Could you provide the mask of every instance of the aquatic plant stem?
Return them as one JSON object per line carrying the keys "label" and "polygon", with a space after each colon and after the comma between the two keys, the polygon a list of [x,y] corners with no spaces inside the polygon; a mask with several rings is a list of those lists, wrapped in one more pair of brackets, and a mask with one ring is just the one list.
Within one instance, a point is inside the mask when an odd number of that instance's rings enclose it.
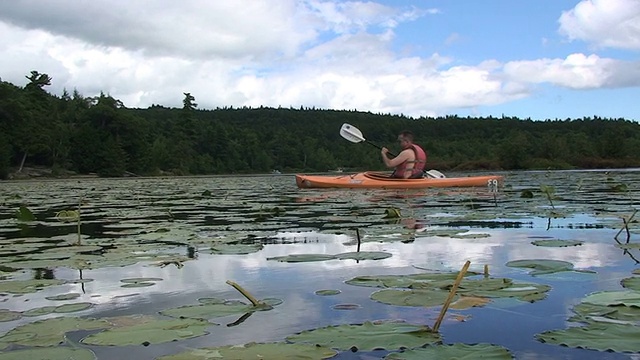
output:
{"label": "aquatic plant stem", "polygon": [[626,230],[627,237],[626,242],[629,243],[630,239],[630,232],[628,226],[628,225],[632,220],[634,218],[638,211],[639,210],[635,209],[631,216],[630,215],[629,219],[622,218],[624,225],[615,236],[614,238],[617,242],[618,241],[618,237],[622,232]]}
{"label": "aquatic plant stem", "polygon": [[452,301],[456,293],[458,287],[460,283],[464,277],[471,263],[468,259],[463,266],[456,279],[445,302],[435,323],[433,327],[432,332],[437,332]]}
{"label": "aquatic plant stem", "polygon": [[77,231],[78,237],[77,244],[78,246],[81,245],[81,207],[83,198],[81,198],[78,204],[78,208],[77,227]]}
{"label": "aquatic plant stem", "polygon": [[232,281],[228,280],[225,282],[230,285],[240,292],[246,298],[251,302],[253,306],[258,306],[262,304],[253,296],[247,291],[238,284]]}
{"label": "aquatic plant stem", "polygon": [[357,244],[357,250],[358,254],[360,252],[361,240],[359,232],[359,230],[358,228],[354,229],[356,230]]}

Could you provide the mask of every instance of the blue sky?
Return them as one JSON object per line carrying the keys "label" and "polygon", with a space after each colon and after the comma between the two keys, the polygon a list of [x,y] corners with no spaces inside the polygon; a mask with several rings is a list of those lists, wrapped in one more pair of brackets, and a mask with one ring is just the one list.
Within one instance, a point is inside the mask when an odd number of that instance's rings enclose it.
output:
{"label": "blue sky", "polygon": [[49,74],[54,80],[47,91],[56,94],[77,89],[83,96],[95,96],[102,91],[122,101],[128,107],[146,107],[155,104],[180,108],[186,91],[192,94],[201,109],[231,106],[311,107],[329,109],[344,109],[408,115],[414,117],[458,114],[465,116],[511,116],[536,119],[575,118],[594,116],[640,120],[640,107],[636,105],[640,92],[640,1],[636,0],[384,0],[367,2],[311,0],[252,0],[218,1],[201,0],[134,2],[116,2],[105,0],[14,0],[0,2],[0,79],[22,86],[26,83],[25,76],[33,70]]}

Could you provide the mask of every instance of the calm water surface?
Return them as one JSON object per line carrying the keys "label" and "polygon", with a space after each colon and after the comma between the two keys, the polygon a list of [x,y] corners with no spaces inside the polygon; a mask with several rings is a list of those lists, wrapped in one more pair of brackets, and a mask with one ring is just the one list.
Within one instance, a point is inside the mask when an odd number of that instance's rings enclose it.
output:
{"label": "calm water surface", "polygon": [[[106,347],[90,346],[99,359],[125,358],[148,359],[193,348],[253,342],[282,341],[286,336],[312,328],[382,319],[403,319],[413,323],[433,325],[441,308],[402,307],[377,303],[368,297],[378,289],[348,285],[345,281],[360,275],[404,274],[421,273],[422,269],[458,271],[468,259],[472,270],[480,272],[488,264],[491,276],[551,285],[552,289],[546,299],[534,303],[496,300],[481,308],[451,311],[440,329],[445,343],[490,343],[505,346],[517,359],[638,359],[638,355],[583,350],[542,343],[533,337],[540,332],[568,328],[571,308],[589,293],[604,290],[621,290],[620,280],[638,268],[639,250],[625,252],[616,247],[614,238],[622,225],[621,216],[629,216],[638,205],[640,174],[634,171],[536,172],[505,173],[505,187],[494,193],[489,189],[444,189],[412,191],[364,190],[298,190],[292,175],[275,176],[126,179],[100,179],[0,182],[0,238],[4,251],[21,239],[74,240],[75,223],[63,223],[54,218],[57,211],[76,208],[81,201],[82,235],[84,244],[140,244],[141,236],[162,227],[170,230],[156,249],[184,257],[183,266],[155,266],[156,260],[121,266],[109,266],[85,270],[50,266],[47,270],[23,269],[8,274],[12,281],[43,276],[66,280],[93,279],[85,284],[65,284],[22,295],[4,294],[0,308],[19,312],[43,306],[85,301],[95,304],[94,308],[64,316],[102,317],[135,314],[155,314],[164,309],[198,303],[198,298],[209,297],[244,300],[243,296],[225,282],[229,280],[239,283],[257,298],[279,298],[284,303],[269,311],[213,319],[208,335],[183,341],[147,346]],[[301,263],[268,262],[269,257],[297,254],[333,254],[355,251],[356,227],[363,241],[361,251],[391,252],[391,258],[373,261],[336,260]],[[531,277],[529,270],[506,267],[506,262],[521,259],[551,259],[572,262],[577,269],[594,270],[594,274],[567,272]],[[212,255],[206,246],[188,245],[192,240],[218,237],[266,244],[260,251],[243,255]],[[543,238],[584,241],[583,245],[559,248],[535,246],[530,241]],[[121,279],[153,276],[164,279],[149,287],[123,289]],[[378,351],[369,353],[340,353],[336,359],[377,359],[388,352]],[[0,334],[17,326],[57,314],[0,322]],[[14,215],[21,204],[27,206],[38,220],[21,224]],[[436,235],[435,231],[457,229],[480,237],[456,238]],[[82,294],[79,299],[52,302],[44,297],[73,292]],[[402,220],[385,219],[385,209],[400,209]],[[336,289],[342,292],[334,296],[317,296],[314,291],[323,289]],[[554,187],[551,202],[540,189],[540,185]],[[336,304],[358,304],[355,310],[335,310]],[[15,256],[2,253],[3,265],[9,267]],[[639,241],[637,229],[631,224],[631,242]],[[86,332],[69,334],[79,340]],[[456,320],[455,314],[466,316],[465,321]],[[535,197],[522,197],[529,190]]]}

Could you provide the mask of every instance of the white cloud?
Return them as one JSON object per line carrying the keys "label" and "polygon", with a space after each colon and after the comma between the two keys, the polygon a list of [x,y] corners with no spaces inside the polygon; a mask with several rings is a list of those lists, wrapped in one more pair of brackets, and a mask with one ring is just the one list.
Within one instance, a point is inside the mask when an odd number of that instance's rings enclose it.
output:
{"label": "white cloud", "polygon": [[[187,0],[179,2],[160,0],[151,3],[53,0],[42,2],[34,0],[0,1],[0,66],[2,79],[21,86],[27,82],[25,75],[34,70],[49,74],[54,79],[48,91],[55,94],[76,89],[85,96],[95,96],[102,91],[122,101],[128,107],[147,107],[154,104],[180,108],[185,91],[191,93],[201,109],[229,106],[309,107],[359,110],[415,116],[443,115],[458,109],[500,104],[530,96],[538,83],[547,83],[571,89],[614,88],[640,85],[640,63],[575,53],[563,58],[503,62],[488,60],[473,64],[435,53],[420,56],[399,54],[394,51],[399,24],[440,12],[436,9],[394,8],[376,3],[309,0],[242,0],[230,2]],[[599,1],[585,2],[562,17],[568,25],[562,29],[585,29],[585,6],[602,6]],[[616,0],[614,8],[630,10],[630,3]],[[456,32],[444,44],[459,39]]]}
{"label": "white cloud", "polygon": [[640,61],[630,62],[600,57],[594,54],[587,56],[580,53],[568,55],[565,59],[543,59],[528,61],[515,61],[505,64],[504,69],[505,75],[518,82],[533,83],[550,83],[558,86],[575,89],[613,88],[632,86],[640,86]]}
{"label": "white cloud", "polygon": [[560,18],[560,33],[566,36],[571,40],[582,40],[593,44],[598,47],[605,47],[640,50],[640,1],[636,0],[583,0],[571,10],[563,13]]}

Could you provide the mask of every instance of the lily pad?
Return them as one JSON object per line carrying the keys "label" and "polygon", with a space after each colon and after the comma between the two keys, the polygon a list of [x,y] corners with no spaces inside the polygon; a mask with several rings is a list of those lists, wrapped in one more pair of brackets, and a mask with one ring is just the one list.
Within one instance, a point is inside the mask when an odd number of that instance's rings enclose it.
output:
{"label": "lily pad", "polygon": [[337,290],[330,289],[327,289],[323,290],[318,290],[314,293],[317,295],[322,296],[328,296],[337,295],[341,293],[341,291],[336,289]]}
{"label": "lily pad", "polygon": [[164,279],[160,278],[146,277],[147,278],[144,277],[140,278],[131,278],[119,280],[124,284],[120,286],[124,288],[129,288],[146,287],[155,285],[156,280],[157,281],[161,281]]}
{"label": "lily pad", "polygon": [[348,259],[359,260],[379,260],[391,257],[393,255],[387,252],[378,252],[362,251],[360,252],[349,252],[337,254],[336,253],[335,258],[342,260]]}
{"label": "lily pad", "polygon": [[80,294],[78,293],[65,293],[67,294],[63,294],[45,297],[45,299],[54,301],[71,300],[80,297]]}
{"label": "lily pad", "polygon": [[556,330],[544,332],[536,335],[536,338],[542,342],[578,348],[591,349],[603,351],[628,352],[640,352],[640,327],[636,326],[615,324],[597,323],[592,323],[583,327],[572,327],[565,330]]}
{"label": "lily pad", "polygon": [[360,305],[356,304],[337,304],[332,306],[332,309],[337,310],[354,310],[359,309],[362,307]]}
{"label": "lily pad", "polygon": [[114,327],[98,333],[90,335],[82,340],[82,343],[93,345],[112,346],[140,345],[141,344],[156,344],[179,340],[194,338],[208,334],[205,330],[212,325],[208,321],[197,319],[155,319],[143,318],[144,322],[129,326]]}
{"label": "lily pad", "polygon": [[86,319],[70,317],[58,317],[54,318],[50,318],[22,325],[11,330],[0,338],[0,342],[16,344],[17,345],[41,347],[54,346],[58,345],[64,341],[64,333],[71,331],[104,329],[111,326],[107,321],[95,319]]}
{"label": "lily pad", "polygon": [[22,313],[23,316],[32,317],[46,315],[55,312],[56,307],[58,306],[43,306],[45,307],[40,307],[32,309],[27,310]]}
{"label": "lily pad", "polygon": [[535,240],[530,243],[537,246],[552,247],[563,247],[578,246],[583,244],[584,242],[583,241],[575,240],[570,240],[550,239],[543,239],[539,240]]}
{"label": "lily pad", "polygon": [[481,307],[485,305],[491,301],[487,298],[483,297],[467,296],[462,296],[456,302],[451,303],[450,308],[460,310],[467,309],[473,307]]}
{"label": "lily pad", "polygon": [[21,294],[32,293],[42,289],[43,288],[49,286],[59,285],[64,283],[64,280],[54,279],[41,279],[39,280],[22,280],[4,281],[0,282],[0,293],[6,293]]}
{"label": "lily pad", "polygon": [[586,303],[581,303],[573,307],[572,311],[576,313],[576,315],[570,318],[569,321],[586,323],[593,322],[609,322],[636,323],[640,322],[640,307],[619,305],[615,306],[598,305]]}
{"label": "lily pad", "polygon": [[292,255],[273,257],[267,258],[267,260],[272,260],[274,261],[296,263],[299,262],[311,262],[320,261],[335,260],[335,255],[319,254],[290,254]]}
{"label": "lily pad", "polygon": [[287,341],[295,343],[311,343],[344,351],[348,350],[371,351],[379,349],[393,350],[403,348],[412,348],[440,342],[441,340],[439,333],[435,333],[427,326],[410,324],[403,322],[382,321],[378,322],[366,322],[362,324],[331,326],[306,331],[286,337]]}
{"label": "lily pad", "polygon": [[410,306],[431,307],[443,305],[449,294],[447,291],[437,290],[408,290],[388,289],[384,289],[371,294],[371,299],[386,304],[402,306]]}
{"label": "lily pad", "polygon": [[582,300],[583,303],[587,303],[597,305],[612,306],[616,306],[620,305],[629,306],[640,307],[640,292],[626,290],[628,291],[608,291],[596,292],[589,295]]}
{"label": "lily pad", "polygon": [[[393,288],[408,288],[415,284],[426,283],[428,284],[444,280],[455,280],[458,275],[458,272],[440,272],[436,273],[427,273],[404,275],[371,275],[359,276],[346,281],[345,283],[352,285],[372,287]],[[478,273],[468,272],[464,275],[467,276],[475,275]]]}
{"label": "lily pad", "polygon": [[0,353],[0,360],[13,360],[36,359],[59,360],[66,360],[70,359],[77,360],[95,360],[96,356],[91,350],[68,347],[54,347],[50,348],[44,348],[25,349],[9,351]]}
{"label": "lily pad", "polygon": [[29,209],[25,206],[20,206],[16,213],[16,216],[17,220],[27,222],[36,220],[36,218],[30,209]]}
{"label": "lily pad", "polygon": [[572,263],[564,261],[559,260],[539,259],[528,259],[526,260],[520,260],[510,261],[506,263],[506,266],[513,267],[535,269],[528,274],[533,276],[553,273],[565,271],[575,271]]}
{"label": "lily pad", "polygon": [[255,306],[238,301],[212,302],[203,303],[196,305],[191,305],[168,309],[160,312],[163,315],[178,318],[205,319],[211,319],[230,315],[248,313],[258,311],[263,311],[272,309],[273,307],[282,303],[282,300],[278,299],[265,299],[261,301],[265,305]]}
{"label": "lily pad", "polygon": [[218,347],[195,349],[176,354],[159,357],[158,360],[206,360],[219,358],[222,359],[254,359],[269,360],[292,359],[327,359],[337,355],[336,351],[326,347],[309,344],[269,343],[249,343],[242,345],[234,345]]}
{"label": "lily pad", "polygon": [[92,307],[93,307],[94,304],[87,302],[80,302],[78,303],[73,303],[61,305],[56,307],[54,310],[55,313],[68,313],[81,311],[86,310]]}
{"label": "lily pad", "polygon": [[621,280],[621,285],[626,288],[632,290],[640,292],[640,277],[630,277]]}
{"label": "lily pad", "polygon": [[6,322],[16,320],[20,318],[22,316],[20,312],[13,311],[6,309],[0,309],[0,322]]}
{"label": "lily pad", "polygon": [[384,360],[411,360],[434,359],[466,359],[470,360],[475,359],[482,359],[509,360],[513,359],[513,355],[505,348],[501,346],[489,344],[475,344],[471,345],[457,343],[453,344],[432,345],[417,349],[412,349],[397,353],[391,353],[384,357]]}
{"label": "lily pad", "polygon": [[263,249],[263,245],[259,243],[257,244],[217,244],[211,247],[211,254],[232,255],[240,255],[254,253]]}
{"label": "lily pad", "polygon": [[487,238],[491,237],[491,235],[486,233],[469,233],[459,234],[460,233],[456,234],[450,235],[451,238],[464,239],[474,239]]}

